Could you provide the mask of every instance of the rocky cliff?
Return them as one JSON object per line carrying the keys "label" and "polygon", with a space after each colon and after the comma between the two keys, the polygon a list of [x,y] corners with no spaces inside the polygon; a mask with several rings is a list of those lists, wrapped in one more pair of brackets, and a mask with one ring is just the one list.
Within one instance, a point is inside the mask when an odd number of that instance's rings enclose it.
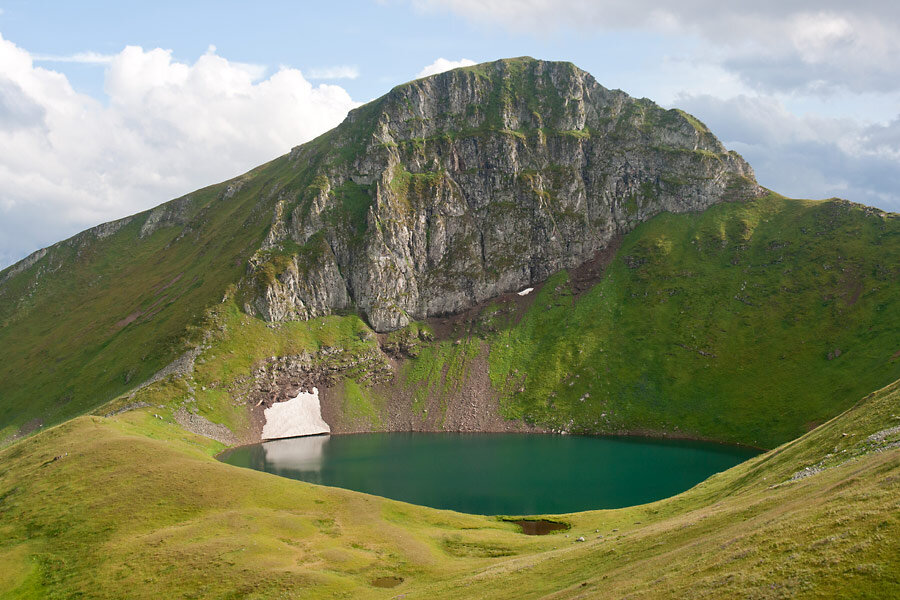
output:
{"label": "rocky cliff", "polygon": [[292,167],[302,173],[300,188],[278,190],[272,225],[260,250],[250,260],[245,309],[272,321],[303,319],[344,311],[359,311],[377,331],[395,330],[412,320],[461,311],[485,299],[543,281],[552,273],[590,261],[616,237],[660,212],[700,211],[719,201],[749,199],[762,193],[748,164],[736,153],[727,151],[702,123],[679,110],[664,110],[652,102],[600,86],[591,75],[568,63],[520,58],[459,69],[398,86],[385,96],[351,112],[338,128],[290,152]]}
{"label": "rocky cliff", "polygon": [[[570,64],[516,58],[473,66],[404,84],[351,112],[341,126],[235,179],[198,190],[147,211],[96,227],[39,251],[0,274],[0,441],[81,414],[149,380],[186,351],[204,343],[207,311],[226,302],[244,311],[248,326],[252,314],[273,324],[337,313],[359,313],[375,330],[386,331],[429,316],[463,311],[480,301],[544,281],[551,274],[613,253],[609,243],[658,212],[699,211],[718,201],[752,198],[762,191],[743,159],[725,150],[706,127],[688,115],[602,88],[591,76]],[[328,346],[347,345],[343,334],[322,342]],[[297,348],[282,348],[265,355],[296,354]]]}

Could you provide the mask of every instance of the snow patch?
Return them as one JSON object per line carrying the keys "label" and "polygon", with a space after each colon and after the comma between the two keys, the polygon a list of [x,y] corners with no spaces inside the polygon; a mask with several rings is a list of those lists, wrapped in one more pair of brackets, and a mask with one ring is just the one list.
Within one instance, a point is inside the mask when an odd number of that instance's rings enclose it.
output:
{"label": "snow patch", "polygon": [[268,440],[330,433],[330,427],[322,418],[319,400],[318,389],[314,387],[311,393],[300,391],[294,399],[274,404],[264,412],[266,421],[262,433],[262,440]]}
{"label": "snow patch", "polygon": [[530,287],[516,293],[520,296],[525,296],[532,292],[535,289],[532,287]]}

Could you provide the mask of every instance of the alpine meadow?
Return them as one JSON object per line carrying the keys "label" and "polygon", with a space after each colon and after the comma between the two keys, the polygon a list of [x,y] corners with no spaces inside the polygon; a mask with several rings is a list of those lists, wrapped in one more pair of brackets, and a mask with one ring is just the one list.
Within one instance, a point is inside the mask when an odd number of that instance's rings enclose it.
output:
{"label": "alpine meadow", "polygon": [[[0,598],[896,598],[900,591],[900,215],[849,201],[792,199],[760,185],[750,164],[689,113],[606,88],[574,64],[522,57],[466,66],[416,79],[350,111],[338,127],[247,173],[75,235],[0,271]],[[696,440],[749,447],[759,454],[672,496],[639,505],[551,515],[480,515],[441,509],[233,466],[215,458],[226,450],[280,437],[326,432],[334,435],[422,432]],[[547,535],[525,535],[520,520],[558,523]],[[298,406],[282,425],[293,433],[270,435],[277,409]],[[574,456],[556,468],[592,470]],[[651,464],[632,475],[653,478]]]}

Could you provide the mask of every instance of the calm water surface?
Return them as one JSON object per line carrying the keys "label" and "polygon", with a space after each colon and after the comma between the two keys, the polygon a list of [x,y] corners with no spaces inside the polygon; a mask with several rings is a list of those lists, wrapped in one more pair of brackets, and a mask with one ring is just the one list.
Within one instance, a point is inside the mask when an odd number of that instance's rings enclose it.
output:
{"label": "calm water surface", "polygon": [[628,506],[668,497],[683,491],[706,478],[758,454],[754,450],[702,442],[627,438],[507,434],[384,433],[296,438],[274,441],[233,449],[220,457],[224,462],[318,484],[340,487],[427,506],[480,514],[526,514],[557,513]]}

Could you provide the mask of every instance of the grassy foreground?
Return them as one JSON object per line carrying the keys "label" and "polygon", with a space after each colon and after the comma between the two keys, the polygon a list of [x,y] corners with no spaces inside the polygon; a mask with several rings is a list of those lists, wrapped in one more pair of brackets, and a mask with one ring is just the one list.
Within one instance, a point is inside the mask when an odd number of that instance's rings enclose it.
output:
{"label": "grassy foreground", "polygon": [[[638,507],[564,515],[572,529],[543,537],[526,537],[498,519],[424,508],[344,490],[322,487],[221,464],[211,457],[222,445],[187,433],[144,408],[111,418],[81,417],[17,443],[0,453],[0,598],[391,598],[404,593],[406,598],[665,597],[691,598],[896,597],[900,594],[900,390],[899,381],[863,399],[855,407],[804,436],[712,478],[677,497]],[[371,582],[389,576],[404,578],[393,590],[376,587]],[[821,472],[790,480],[809,466]]]}

